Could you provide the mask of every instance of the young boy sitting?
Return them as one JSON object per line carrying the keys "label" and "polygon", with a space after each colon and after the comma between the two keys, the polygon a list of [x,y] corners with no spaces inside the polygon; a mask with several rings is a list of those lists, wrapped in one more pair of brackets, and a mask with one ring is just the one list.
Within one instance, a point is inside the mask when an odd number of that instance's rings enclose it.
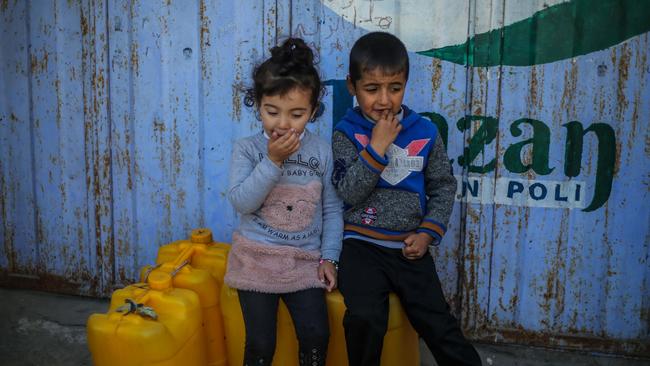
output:
{"label": "young boy sitting", "polygon": [[379,365],[384,335],[387,329],[389,291],[397,294],[412,325],[428,346],[439,365],[481,365],[481,360],[475,349],[464,337],[444,297],[428,246],[438,244],[444,234],[453,206],[456,184],[443,143],[434,124],[402,105],[409,69],[408,55],[405,46],[398,38],[388,33],[374,32],[359,38],[351,50],[347,83],[349,92],[356,97],[359,107],[350,110],[336,126],[333,136],[334,172],[332,180],[339,195],[345,203],[343,248],[340,257],[339,284],[347,309],[343,322],[350,365]]}

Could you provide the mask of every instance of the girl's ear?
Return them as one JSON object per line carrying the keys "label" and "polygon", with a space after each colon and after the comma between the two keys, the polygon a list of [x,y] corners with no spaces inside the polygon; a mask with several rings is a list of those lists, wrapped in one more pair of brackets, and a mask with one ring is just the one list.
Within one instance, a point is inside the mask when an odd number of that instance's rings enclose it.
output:
{"label": "girl's ear", "polygon": [[356,96],[356,92],[354,83],[351,78],[350,75],[347,75],[346,78],[346,85],[349,92],[351,96]]}
{"label": "girl's ear", "polygon": [[316,119],[323,115],[323,114],[325,110],[325,106],[323,102],[322,101],[318,101],[318,103],[316,107],[314,108],[312,112],[309,120],[310,122],[314,122]]}

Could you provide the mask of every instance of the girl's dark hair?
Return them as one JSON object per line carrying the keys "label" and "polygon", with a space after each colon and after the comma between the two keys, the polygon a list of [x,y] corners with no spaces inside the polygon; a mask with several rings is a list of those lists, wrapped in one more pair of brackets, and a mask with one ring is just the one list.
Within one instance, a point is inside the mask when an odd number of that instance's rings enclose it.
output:
{"label": "girl's dark hair", "polygon": [[407,80],[409,75],[409,60],[406,48],[399,38],[387,32],[371,32],[359,38],[352,47],[349,60],[349,75],[353,83],[361,79],[363,72],[367,72],[379,68],[384,72],[392,75],[404,72]]}
{"label": "girl's dark hair", "polygon": [[250,107],[260,105],[262,96],[284,95],[293,89],[297,87],[311,91],[311,104],[315,111],[319,106],[319,100],[321,96],[322,86],[319,74],[314,65],[314,55],[310,47],[301,38],[288,38],[282,45],[273,47],[271,51],[271,57],[255,68],[253,75],[254,86],[247,90],[244,104]]}

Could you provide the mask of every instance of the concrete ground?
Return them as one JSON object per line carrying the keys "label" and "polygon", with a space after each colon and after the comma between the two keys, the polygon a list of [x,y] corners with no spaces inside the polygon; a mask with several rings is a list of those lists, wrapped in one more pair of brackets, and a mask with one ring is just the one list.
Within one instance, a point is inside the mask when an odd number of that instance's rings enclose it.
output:
{"label": "concrete ground", "polygon": [[[39,366],[43,365],[56,366],[79,366],[92,364],[86,344],[85,324],[89,314],[107,311],[109,301],[22,290],[0,289],[0,364],[6,366]],[[540,366],[563,365],[598,366],[633,366],[650,365],[650,360],[638,360],[535,348],[517,346],[476,344],[485,366]],[[435,362],[426,348],[422,347],[422,366],[434,366]]]}

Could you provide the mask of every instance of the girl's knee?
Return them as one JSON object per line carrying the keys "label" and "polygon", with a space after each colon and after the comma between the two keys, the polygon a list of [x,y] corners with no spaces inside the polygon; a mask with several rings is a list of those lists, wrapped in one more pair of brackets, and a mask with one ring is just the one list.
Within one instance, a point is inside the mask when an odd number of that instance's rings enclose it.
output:
{"label": "girl's knee", "polygon": [[245,365],[271,365],[275,349],[275,342],[265,337],[258,337],[256,338],[248,339],[246,340],[244,356]]}
{"label": "girl's knee", "polygon": [[320,325],[322,324],[313,324],[311,325],[300,328],[302,329],[296,329],[298,339],[300,344],[313,345],[327,345],[330,335],[328,324]]}

